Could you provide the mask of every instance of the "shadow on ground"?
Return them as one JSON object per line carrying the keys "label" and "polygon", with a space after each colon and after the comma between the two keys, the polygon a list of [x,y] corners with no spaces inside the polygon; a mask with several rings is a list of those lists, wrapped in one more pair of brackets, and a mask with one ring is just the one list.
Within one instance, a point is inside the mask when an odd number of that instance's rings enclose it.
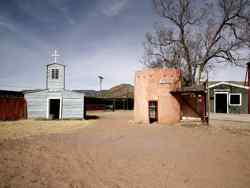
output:
{"label": "shadow on ground", "polygon": [[87,120],[99,119],[100,117],[96,115],[86,115],[85,118]]}

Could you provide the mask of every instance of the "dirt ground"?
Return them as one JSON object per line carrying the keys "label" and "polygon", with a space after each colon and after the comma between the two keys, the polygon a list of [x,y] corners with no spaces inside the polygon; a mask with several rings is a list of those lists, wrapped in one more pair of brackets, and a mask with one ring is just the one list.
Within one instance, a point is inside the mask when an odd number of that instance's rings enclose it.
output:
{"label": "dirt ground", "polygon": [[[194,127],[154,125],[135,124],[131,121],[132,117],[132,112],[107,112],[97,114],[100,118],[88,125],[70,132],[61,131],[48,134],[29,134],[29,136],[11,137],[6,138],[0,135],[0,187],[34,188],[38,187],[101,188],[204,188],[250,188],[250,129],[235,127],[216,126],[217,122],[213,122],[213,126],[208,127],[204,126]],[[218,122],[224,125],[231,122]]]}
{"label": "dirt ground", "polygon": [[5,139],[17,139],[25,137],[53,134],[60,133],[70,133],[89,125],[93,124],[96,121],[92,120],[87,121],[77,120],[63,120],[57,121],[37,120],[22,120],[18,121],[0,121],[0,140]]}

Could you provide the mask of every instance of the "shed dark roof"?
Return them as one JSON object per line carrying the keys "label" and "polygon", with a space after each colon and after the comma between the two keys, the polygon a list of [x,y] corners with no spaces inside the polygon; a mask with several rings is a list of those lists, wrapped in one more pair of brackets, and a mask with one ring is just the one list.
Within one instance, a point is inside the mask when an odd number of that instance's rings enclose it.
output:
{"label": "shed dark roof", "polygon": [[205,93],[206,90],[204,86],[202,85],[195,85],[193,86],[189,86],[183,87],[179,89],[178,89],[175,91],[170,92],[174,94],[177,93],[197,93],[202,94],[200,93]]}
{"label": "shed dark roof", "polygon": [[24,97],[24,94],[22,92],[16,91],[4,90],[0,90],[0,98],[4,98],[15,97]]}
{"label": "shed dark roof", "polygon": [[85,96],[90,97],[97,97],[99,95],[99,91],[91,90],[72,90],[75,92],[83,93]]}

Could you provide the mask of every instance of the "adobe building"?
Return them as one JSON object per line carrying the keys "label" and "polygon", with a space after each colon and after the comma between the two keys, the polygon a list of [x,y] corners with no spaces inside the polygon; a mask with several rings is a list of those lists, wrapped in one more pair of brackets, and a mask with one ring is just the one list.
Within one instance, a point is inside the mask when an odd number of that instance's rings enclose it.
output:
{"label": "adobe building", "polygon": [[135,122],[151,123],[154,122],[164,123],[171,124],[179,122],[181,117],[181,105],[177,97],[171,93],[181,89],[181,71],[178,69],[168,69],[166,68],[162,69],[147,69],[140,71],[136,72],[135,77],[135,89],[134,93],[135,97],[134,110],[134,114]]}
{"label": "adobe building", "polygon": [[172,68],[158,68],[156,69],[147,69],[140,71],[136,72],[135,79],[135,87],[134,118],[135,122],[151,123],[155,122],[167,124],[173,124],[178,123],[182,120],[194,120],[206,122],[208,123],[208,117],[206,109],[207,108],[206,95],[207,97],[206,89],[206,85],[195,86],[187,87],[182,87],[181,83],[182,79],[181,70]]}

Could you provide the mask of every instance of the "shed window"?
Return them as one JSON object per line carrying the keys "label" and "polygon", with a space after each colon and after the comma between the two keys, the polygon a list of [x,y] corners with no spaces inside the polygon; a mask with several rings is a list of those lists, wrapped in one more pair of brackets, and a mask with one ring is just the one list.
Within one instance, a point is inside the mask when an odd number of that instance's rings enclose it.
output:
{"label": "shed window", "polygon": [[57,69],[52,69],[52,79],[58,79],[59,77],[59,70]]}
{"label": "shed window", "polygon": [[229,104],[232,106],[241,106],[241,93],[231,93],[230,96],[229,100]]}

